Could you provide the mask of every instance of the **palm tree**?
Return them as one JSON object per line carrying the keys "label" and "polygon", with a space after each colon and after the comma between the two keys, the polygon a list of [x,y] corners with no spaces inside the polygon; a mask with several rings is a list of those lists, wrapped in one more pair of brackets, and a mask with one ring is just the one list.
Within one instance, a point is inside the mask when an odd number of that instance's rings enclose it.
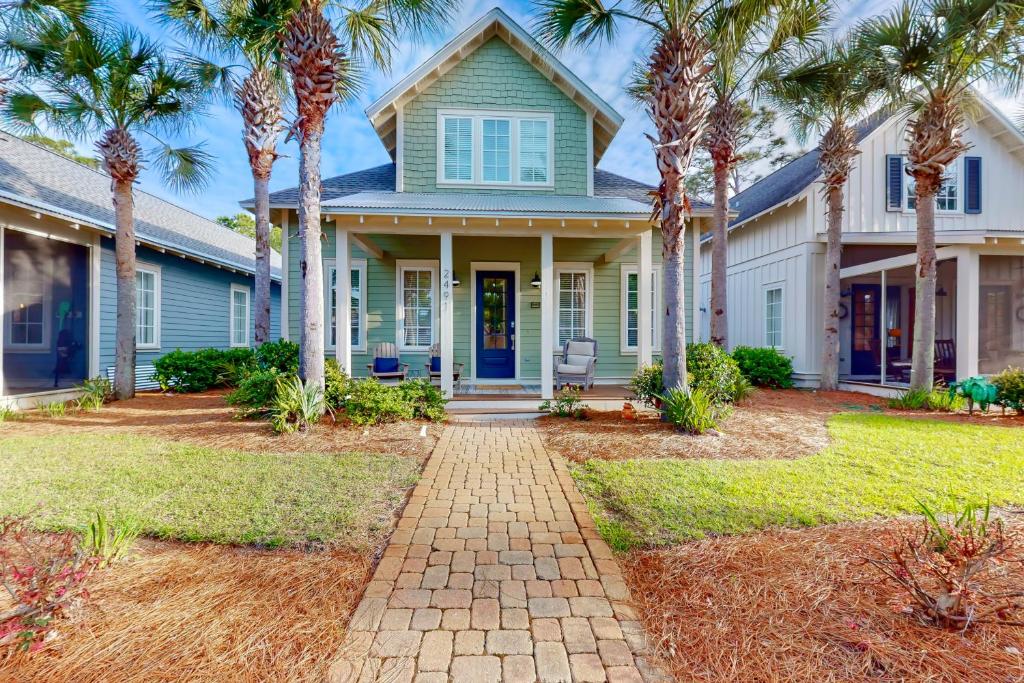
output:
{"label": "palm tree", "polygon": [[[301,246],[300,267],[302,286],[300,376],[308,383],[324,384],[324,298],[321,262],[320,157],[325,117],[334,104],[350,95],[358,86],[358,65],[365,63],[387,70],[399,36],[436,28],[450,17],[456,4],[455,0],[374,0],[336,10],[324,0],[302,0],[298,10],[289,18],[281,35],[283,63],[292,83],[296,112],[289,134],[299,141],[300,150],[298,219]],[[337,20],[339,31],[335,30],[328,12]]]}
{"label": "palm tree", "polygon": [[824,328],[820,389],[835,391],[838,387],[839,355],[840,279],[842,220],[845,204],[844,189],[859,153],[856,124],[868,111],[881,89],[881,84],[869,78],[865,53],[847,36],[817,50],[802,61],[766,75],[771,99],[790,119],[801,142],[813,133],[820,133],[818,164],[827,208],[827,247],[825,273]]}
{"label": "palm tree", "polygon": [[906,171],[915,181],[917,236],[916,300],[911,379],[912,390],[930,390],[933,384],[937,264],[934,217],[936,197],[949,164],[969,149],[963,138],[966,114],[973,97],[973,86],[983,80],[1002,84],[1011,90],[1019,89],[1024,71],[1024,3],[1020,0],[906,0],[889,14],[869,20],[860,28],[861,39],[872,56],[873,68],[887,79],[889,100],[910,117],[905,130],[908,147]]}
{"label": "palm tree", "polygon": [[245,60],[247,73],[240,83],[228,77],[227,82],[232,91],[232,99],[243,120],[243,139],[254,184],[256,267],[254,300],[255,344],[259,345],[270,339],[271,294],[269,185],[273,165],[278,157],[277,147],[283,128],[282,96],[285,83],[279,64],[280,44],[278,37],[294,10],[293,0],[219,0],[209,3],[202,0],[156,0],[153,5],[159,15],[198,46],[208,48],[232,58],[239,56]]}
{"label": "palm tree", "polygon": [[[159,138],[160,133],[178,133],[188,128],[200,111],[207,84],[185,62],[169,59],[158,46],[131,28],[47,30],[33,46],[31,78],[24,78],[5,103],[2,116],[11,124],[33,132],[41,121],[70,137],[82,138],[100,136],[96,144],[105,171],[111,176],[116,235],[117,313],[114,391],[118,399],[134,396],[136,344],[136,269],[132,187],[147,158],[160,169],[167,185],[179,190],[196,188],[205,182],[211,169],[209,156],[198,146],[174,148]],[[156,149],[145,153],[139,139],[143,135],[156,142]]]}
{"label": "palm tree", "polygon": [[714,194],[713,202],[710,313],[710,341],[728,349],[727,278],[729,187],[730,177],[740,158],[740,140],[754,120],[753,111],[745,103],[745,98],[755,96],[763,83],[762,74],[774,62],[794,60],[795,53],[816,41],[830,9],[830,0],[767,0],[762,3],[718,3],[707,15],[701,30],[712,47],[713,69],[711,73],[713,103],[703,144],[712,162]]}

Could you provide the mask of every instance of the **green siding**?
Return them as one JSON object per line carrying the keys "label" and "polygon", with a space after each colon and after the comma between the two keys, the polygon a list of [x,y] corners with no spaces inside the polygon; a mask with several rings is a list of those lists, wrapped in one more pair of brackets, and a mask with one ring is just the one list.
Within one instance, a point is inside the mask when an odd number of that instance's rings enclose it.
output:
{"label": "green siding", "polygon": [[[470,237],[457,235],[453,238],[454,270],[462,284],[454,290],[455,361],[466,364],[466,378],[471,376],[472,359],[471,262],[518,262],[520,277],[517,287],[520,295],[517,313],[517,345],[520,349],[521,379],[538,379],[540,374],[540,308],[532,308],[531,303],[540,303],[540,290],[529,285],[530,280],[539,269],[540,238]],[[352,258],[367,258],[367,353],[353,353],[353,363],[357,375],[364,375],[376,344],[396,341],[395,317],[396,259],[439,260],[440,239],[436,236],[371,235],[372,239],[388,253],[384,261],[370,258],[353,246]],[[601,378],[629,378],[636,366],[636,355],[620,353],[621,297],[621,263],[636,263],[635,252],[630,251],[611,264],[594,264],[593,334],[601,346],[596,375]],[[617,239],[555,238],[554,257],[556,262],[592,262],[617,243]],[[292,339],[298,342],[301,282],[298,269],[299,241],[293,236],[289,242],[289,332]],[[693,265],[692,236],[688,235],[686,246],[687,339],[692,340]],[[325,232],[324,259],[334,259],[335,236],[332,224]],[[425,354],[403,354],[403,359],[422,375],[427,358]],[[653,248],[654,264],[661,263],[660,237],[655,231]]]}
{"label": "green siding", "polygon": [[[585,195],[587,191],[587,117],[584,111],[500,38],[495,37],[478,48],[404,107],[404,190],[412,192],[468,192],[514,194],[551,193],[565,195]],[[554,188],[546,190],[514,190],[502,188],[439,188],[436,183],[437,109],[535,110],[554,113]]]}

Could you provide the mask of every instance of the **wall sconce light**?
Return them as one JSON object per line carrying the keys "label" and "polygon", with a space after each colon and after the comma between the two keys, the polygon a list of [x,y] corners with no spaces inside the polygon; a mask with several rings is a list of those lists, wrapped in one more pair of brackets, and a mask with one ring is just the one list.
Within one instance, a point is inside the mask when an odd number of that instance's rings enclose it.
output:
{"label": "wall sconce light", "polygon": [[943,297],[948,296],[948,292],[945,288],[940,286],[937,290],[936,292],[936,296]]}
{"label": "wall sconce light", "polygon": [[452,278],[452,286],[454,287],[458,287],[462,284],[457,274],[453,273]]}
{"label": "wall sconce light", "polygon": [[531,280],[530,285],[535,288],[539,288],[541,285],[541,279],[539,273],[535,272],[535,274]]}

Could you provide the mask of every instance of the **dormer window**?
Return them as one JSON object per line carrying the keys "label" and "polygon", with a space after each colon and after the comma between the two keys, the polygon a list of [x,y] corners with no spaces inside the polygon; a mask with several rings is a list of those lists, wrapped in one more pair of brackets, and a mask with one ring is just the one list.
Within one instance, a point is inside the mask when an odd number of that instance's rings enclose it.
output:
{"label": "dormer window", "polygon": [[552,186],[553,170],[553,115],[549,113],[460,110],[461,111],[438,111],[438,185],[491,186],[547,189]]}

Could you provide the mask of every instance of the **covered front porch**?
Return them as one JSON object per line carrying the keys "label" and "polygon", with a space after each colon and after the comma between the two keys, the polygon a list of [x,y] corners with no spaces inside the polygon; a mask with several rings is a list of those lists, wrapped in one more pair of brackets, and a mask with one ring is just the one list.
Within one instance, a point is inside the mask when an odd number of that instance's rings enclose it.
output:
{"label": "covered front porch", "polygon": [[[1024,365],[1024,251],[1020,244],[986,240],[980,243],[943,246],[937,250],[938,263],[934,376],[937,383],[947,384],[973,376],[995,374],[1008,367]],[[912,245],[905,247],[899,255],[871,259],[880,253],[876,247],[852,246],[841,270],[840,380],[848,383],[897,388],[909,386],[916,300],[915,256]]]}

